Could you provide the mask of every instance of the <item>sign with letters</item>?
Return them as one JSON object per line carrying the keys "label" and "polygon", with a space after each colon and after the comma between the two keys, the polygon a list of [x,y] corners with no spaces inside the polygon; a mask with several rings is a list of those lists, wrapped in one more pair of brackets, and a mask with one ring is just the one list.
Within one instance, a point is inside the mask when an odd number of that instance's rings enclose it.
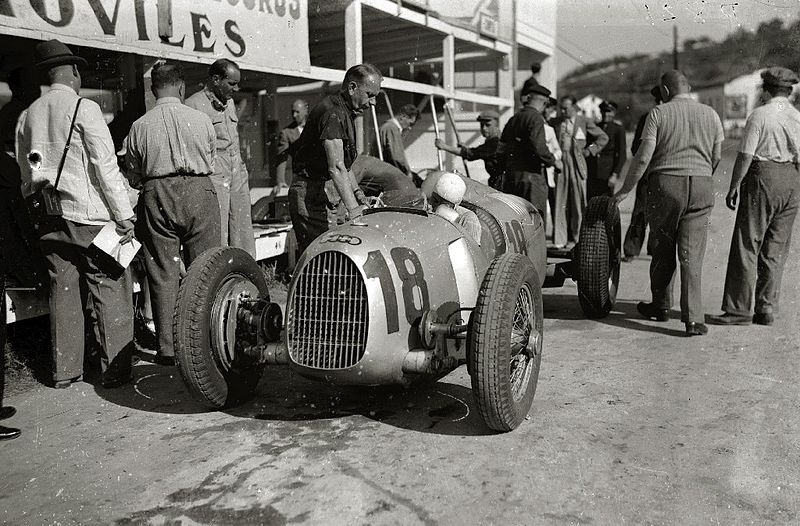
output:
{"label": "sign with letters", "polygon": [[219,58],[228,58],[237,62],[242,69],[261,71],[308,72],[310,68],[307,0],[0,0],[0,32],[38,39],[58,38],[69,44],[100,48],[193,62],[199,59],[207,62]]}

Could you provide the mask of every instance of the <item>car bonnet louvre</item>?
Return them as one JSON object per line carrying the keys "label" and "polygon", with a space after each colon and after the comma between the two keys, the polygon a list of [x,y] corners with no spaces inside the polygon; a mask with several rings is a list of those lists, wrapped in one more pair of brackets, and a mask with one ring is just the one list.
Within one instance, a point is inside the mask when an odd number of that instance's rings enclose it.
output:
{"label": "car bonnet louvre", "polygon": [[349,368],[358,363],[364,357],[369,325],[368,312],[369,308],[365,283],[359,270],[353,261],[342,252],[326,251],[316,255],[302,268],[295,284],[289,309],[289,333],[288,340],[290,357],[295,364],[311,368],[328,370]]}

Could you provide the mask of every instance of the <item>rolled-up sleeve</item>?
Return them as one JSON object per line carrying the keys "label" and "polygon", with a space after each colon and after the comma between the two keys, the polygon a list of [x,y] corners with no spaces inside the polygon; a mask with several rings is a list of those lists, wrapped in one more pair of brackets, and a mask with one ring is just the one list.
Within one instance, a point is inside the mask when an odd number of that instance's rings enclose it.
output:
{"label": "rolled-up sleeve", "polygon": [[764,124],[759,113],[755,113],[750,116],[746,123],[739,151],[742,153],[753,156],[759,143]]}
{"label": "rolled-up sleeve", "polygon": [[118,168],[114,145],[110,132],[106,124],[99,106],[93,101],[84,99],[81,106],[76,126],[82,133],[85,144],[86,151],[90,161],[96,167],[100,187],[113,218],[118,221],[130,219],[134,214],[129,199],[124,179]]}

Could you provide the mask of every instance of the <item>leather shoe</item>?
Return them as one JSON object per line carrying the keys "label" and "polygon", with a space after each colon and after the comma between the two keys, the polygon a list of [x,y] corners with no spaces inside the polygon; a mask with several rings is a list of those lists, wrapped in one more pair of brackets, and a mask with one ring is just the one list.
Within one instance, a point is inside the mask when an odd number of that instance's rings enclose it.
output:
{"label": "leather shoe", "polygon": [[3,420],[11,417],[15,415],[17,410],[13,407],[11,406],[7,406],[5,407],[0,408],[0,420]]}
{"label": "leather shoe", "polygon": [[73,383],[82,381],[83,377],[82,374],[78,376],[71,379],[56,381],[54,382],[53,387],[56,389],[64,389],[70,387]]}
{"label": "leather shoe", "polygon": [[715,325],[738,325],[742,326],[751,324],[752,320],[751,316],[734,314],[726,312],[721,315],[714,315],[708,316],[708,322]]}
{"label": "leather shoe", "polygon": [[703,323],[693,322],[685,323],[686,335],[689,337],[693,336],[706,335],[708,332],[708,327]]}
{"label": "leather shoe", "polygon": [[2,426],[0,426],[0,440],[9,440],[14,439],[20,436],[21,432],[19,429]]}
{"label": "leather shoe", "polygon": [[752,321],[756,324],[760,325],[771,326],[774,322],[774,315],[770,313],[756,313],[753,317]]}
{"label": "leather shoe", "polygon": [[637,310],[644,318],[662,322],[668,321],[669,317],[669,309],[662,309],[655,307],[652,303],[640,302],[637,305]]}

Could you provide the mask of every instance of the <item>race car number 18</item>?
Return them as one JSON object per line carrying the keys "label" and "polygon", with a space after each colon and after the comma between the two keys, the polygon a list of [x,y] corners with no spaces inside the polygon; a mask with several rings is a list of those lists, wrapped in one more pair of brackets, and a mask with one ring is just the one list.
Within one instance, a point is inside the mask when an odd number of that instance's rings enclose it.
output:
{"label": "race car number 18", "polygon": [[[420,318],[429,305],[428,289],[422,266],[417,255],[411,249],[403,247],[394,247],[390,252],[394,265],[401,280],[404,305],[407,320],[410,325]],[[380,281],[384,302],[387,320],[387,330],[389,334],[399,331],[399,322],[396,289],[386,260],[379,250],[368,252],[367,260],[363,268],[367,278],[376,278]],[[419,297],[419,308],[416,304]]]}

